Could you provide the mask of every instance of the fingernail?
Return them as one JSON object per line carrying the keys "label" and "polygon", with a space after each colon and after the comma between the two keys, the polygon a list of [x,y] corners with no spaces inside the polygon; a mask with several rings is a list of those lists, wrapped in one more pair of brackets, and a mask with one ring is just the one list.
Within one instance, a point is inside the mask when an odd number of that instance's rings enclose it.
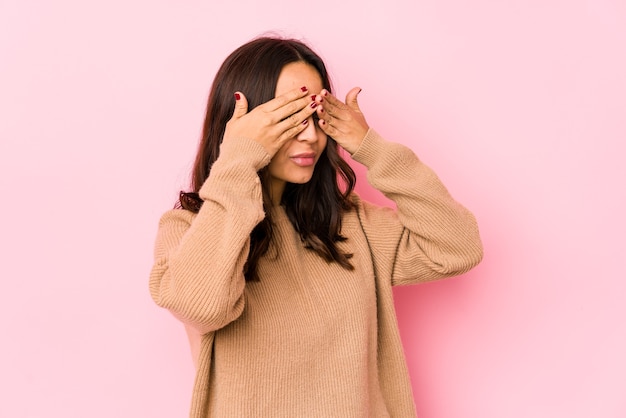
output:
{"label": "fingernail", "polygon": [[311,108],[315,109],[318,105],[316,102],[312,102],[310,105]]}
{"label": "fingernail", "polygon": [[306,86],[302,86],[301,89],[302,93],[303,92],[309,91],[308,90]]}
{"label": "fingernail", "polygon": [[239,93],[235,93],[234,96],[236,100],[240,100],[241,97]]}
{"label": "fingernail", "polygon": [[307,125],[308,123],[308,119],[304,119],[306,120],[303,120],[302,125]]}
{"label": "fingernail", "polygon": [[313,96],[310,96],[312,101],[315,101],[316,97],[316,95],[311,95]]}
{"label": "fingernail", "polygon": [[328,95],[328,92],[325,88],[323,91],[322,89],[321,95],[325,97],[326,96]]}

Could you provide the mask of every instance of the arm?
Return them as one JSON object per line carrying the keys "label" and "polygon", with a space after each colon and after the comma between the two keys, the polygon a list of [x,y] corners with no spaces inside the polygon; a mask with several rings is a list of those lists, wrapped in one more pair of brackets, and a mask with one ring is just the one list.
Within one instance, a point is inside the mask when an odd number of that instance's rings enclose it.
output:
{"label": "arm", "polygon": [[397,211],[378,208],[365,202],[361,216],[366,233],[373,248],[374,263],[380,264],[391,263],[385,271],[392,271],[392,285],[409,284],[462,274],[478,264],[482,258],[482,246],[474,216],[465,208],[453,199],[434,172],[420,161],[411,150],[402,145],[385,141],[374,131],[370,129],[353,156],[355,160],[368,167],[368,182],[396,203]]}
{"label": "arm", "polygon": [[391,276],[392,284],[405,284],[441,278],[461,274],[476,265],[482,258],[482,246],[474,216],[466,209],[452,198],[435,173],[422,163],[411,150],[400,144],[386,142],[369,127],[356,101],[361,88],[354,88],[347,93],[345,103],[340,101],[324,89],[321,93],[325,102],[317,109],[320,127],[356,159],[367,167],[369,183],[397,203],[397,212],[364,204],[360,216],[363,227],[372,247],[374,262],[379,270]]}
{"label": "arm", "polygon": [[303,123],[315,110],[309,104],[314,97],[309,97],[305,86],[290,91],[248,111],[248,103],[243,93],[236,91],[233,115],[226,125],[219,157],[211,167],[210,174],[198,192],[204,202],[197,216],[185,210],[174,210],[167,213],[161,219],[155,247],[155,261],[150,278],[150,293],[157,304],[168,309],[189,328],[193,328],[202,334],[221,328],[237,318],[243,312],[245,280],[243,270],[248,257],[251,231],[264,218],[261,182],[257,173],[284,143],[304,129]]}
{"label": "arm", "polygon": [[261,145],[251,140],[242,139],[223,143],[220,158],[214,163],[210,175],[198,193],[204,202],[197,215],[185,210],[172,210],[163,215],[160,222],[155,247],[155,261],[150,277],[150,294],[157,304],[169,310],[180,320],[204,333],[220,328],[237,318],[243,310],[244,304],[243,292],[245,284],[243,266],[248,256],[250,231],[264,218],[260,181],[256,171],[269,162],[269,157]]}

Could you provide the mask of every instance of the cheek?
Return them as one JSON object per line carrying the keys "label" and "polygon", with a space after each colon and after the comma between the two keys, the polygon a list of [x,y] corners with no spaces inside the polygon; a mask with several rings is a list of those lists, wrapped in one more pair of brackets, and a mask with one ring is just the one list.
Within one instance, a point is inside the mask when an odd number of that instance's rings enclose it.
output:
{"label": "cheek", "polygon": [[319,152],[321,153],[326,147],[328,142],[327,135],[322,132],[321,131],[318,135]]}
{"label": "cheek", "polygon": [[272,158],[269,163],[268,168],[270,174],[279,174],[283,170],[289,159],[287,155],[288,155],[288,148],[286,143],[280,148]]}
{"label": "cheek", "polygon": [[288,141],[275,153],[270,162],[270,167],[273,163],[273,165],[278,165],[282,161],[286,160],[287,158],[289,145],[289,141]]}

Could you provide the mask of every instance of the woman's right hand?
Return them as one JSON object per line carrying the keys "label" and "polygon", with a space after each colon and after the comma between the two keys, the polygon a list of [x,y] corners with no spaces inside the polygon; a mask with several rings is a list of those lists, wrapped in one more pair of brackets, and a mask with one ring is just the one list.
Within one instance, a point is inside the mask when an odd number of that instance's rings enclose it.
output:
{"label": "woman's right hand", "polygon": [[302,87],[288,92],[256,107],[248,113],[248,101],[242,92],[235,92],[235,108],[232,118],[227,122],[224,137],[224,141],[234,138],[248,138],[254,140],[263,146],[272,158],[287,140],[296,136],[307,127],[310,117],[319,103],[316,99],[322,96],[309,96],[307,87]]}

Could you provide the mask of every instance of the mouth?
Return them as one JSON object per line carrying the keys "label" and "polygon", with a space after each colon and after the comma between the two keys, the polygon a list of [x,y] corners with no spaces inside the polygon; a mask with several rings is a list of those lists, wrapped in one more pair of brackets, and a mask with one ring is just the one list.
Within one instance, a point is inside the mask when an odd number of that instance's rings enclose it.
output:
{"label": "mouth", "polygon": [[302,153],[293,155],[289,157],[296,165],[303,167],[307,167],[311,166],[315,164],[315,160],[316,154],[312,152],[308,153]]}

